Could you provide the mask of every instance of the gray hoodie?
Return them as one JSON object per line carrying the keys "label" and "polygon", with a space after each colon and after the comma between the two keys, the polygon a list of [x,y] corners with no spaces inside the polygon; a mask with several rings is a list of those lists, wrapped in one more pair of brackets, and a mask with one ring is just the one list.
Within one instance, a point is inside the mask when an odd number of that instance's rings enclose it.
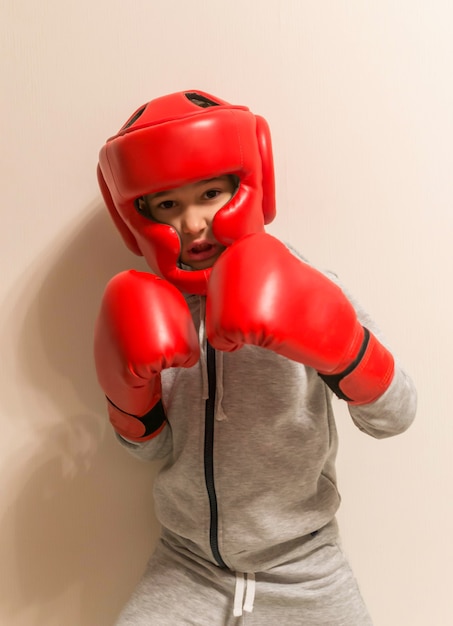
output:
{"label": "gray hoodie", "polygon": [[[204,321],[205,297],[188,295],[187,300],[200,338],[201,358],[191,369],[173,368],[162,373],[163,401],[168,423],[156,438],[138,445],[120,440],[139,459],[164,459],[154,487],[155,509],[165,537],[207,560],[235,571],[253,572],[266,570],[297,555],[307,538],[330,523],[336,528],[334,520],[340,501],[336,478],[335,463],[338,441],[331,401],[332,393],[315,370],[259,347],[246,346],[233,353],[218,352],[207,346]],[[368,405],[357,406],[349,405],[349,414],[359,429],[376,438],[389,437],[402,432],[412,423],[416,408],[416,393],[412,382],[397,362],[395,374],[390,386],[378,400]],[[378,329],[361,307],[348,295],[362,324],[381,339]],[[338,283],[334,275],[328,276]]]}

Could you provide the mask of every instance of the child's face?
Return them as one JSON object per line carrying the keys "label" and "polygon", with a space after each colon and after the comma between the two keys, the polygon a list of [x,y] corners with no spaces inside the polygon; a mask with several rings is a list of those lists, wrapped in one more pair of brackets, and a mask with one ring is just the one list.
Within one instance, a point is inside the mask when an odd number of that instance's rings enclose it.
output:
{"label": "child's face", "polygon": [[147,210],[152,218],[161,223],[168,224],[175,228],[181,239],[181,262],[197,270],[205,269],[212,266],[225,248],[216,241],[212,232],[212,222],[216,212],[229,201],[235,192],[236,184],[232,176],[225,175],[220,177],[188,184],[171,190],[147,195],[141,202],[145,203]]}

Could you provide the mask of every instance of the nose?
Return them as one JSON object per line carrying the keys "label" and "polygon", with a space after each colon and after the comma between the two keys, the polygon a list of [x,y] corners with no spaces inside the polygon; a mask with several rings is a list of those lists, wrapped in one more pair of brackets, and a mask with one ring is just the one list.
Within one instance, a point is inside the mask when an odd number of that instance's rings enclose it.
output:
{"label": "nose", "polygon": [[181,225],[182,231],[186,234],[197,234],[203,232],[207,228],[208,224],[208,217],[206,212],[202,208],[195,206],[187,206],[182,217],[182,221]]}

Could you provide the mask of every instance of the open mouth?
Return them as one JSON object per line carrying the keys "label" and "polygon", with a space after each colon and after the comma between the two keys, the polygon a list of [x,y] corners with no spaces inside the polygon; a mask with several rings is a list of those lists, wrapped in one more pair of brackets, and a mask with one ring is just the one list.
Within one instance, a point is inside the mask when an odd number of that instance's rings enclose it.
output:
{"label": "open mouth", "polygon": [[189,254],[198,255],[202,254],[209,251],[213,250],[215,246],[212,244],[208,242],[202,242],[200,243],[194,244],[189,250]]}
{"label": "open mouth", "polygon": [[208,260],[214,257],[219,253],[220,249],[219,244],[208,242],[210,241],[201,241],[193,243],[187,250],[186,255],[189,262],[200,262]]}
{"label": "open mouth", "polygon": [[188,257],[193,261],[204,261],[210,258],[215,255],[218,249],[218,245],[208,242],[210,241],[201,241],[191,245],[187,252]]}

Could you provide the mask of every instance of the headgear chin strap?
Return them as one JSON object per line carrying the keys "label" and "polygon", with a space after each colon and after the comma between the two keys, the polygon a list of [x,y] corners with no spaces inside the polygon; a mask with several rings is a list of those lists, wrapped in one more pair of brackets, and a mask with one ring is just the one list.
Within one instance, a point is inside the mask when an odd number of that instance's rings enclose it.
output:
{"label": "headgear chin strap", "polygon": [[98,180],[107,207],[128,248],[137,255],[143,255],[151,269],[186,293],[205,294],[210,269],[189,271],[178,267],[181,248],[179,235],[173,227],[157,223],[139,211],[137,198],[160,191],[165,191],[197,181],[209,179],[228,174],[237,177],[239,183],[237,191],[228,203],[216,213],[212,226],[214,235],[220,244],[228,246],[245,235],[260,231],[275,218],[275,187],[271,140],[268,126],[263,117],[253,115],[247,107],[233,105],[201,91],[175,93],[155,99],[138,109],[115,136],[108,140],[99,153]]}

